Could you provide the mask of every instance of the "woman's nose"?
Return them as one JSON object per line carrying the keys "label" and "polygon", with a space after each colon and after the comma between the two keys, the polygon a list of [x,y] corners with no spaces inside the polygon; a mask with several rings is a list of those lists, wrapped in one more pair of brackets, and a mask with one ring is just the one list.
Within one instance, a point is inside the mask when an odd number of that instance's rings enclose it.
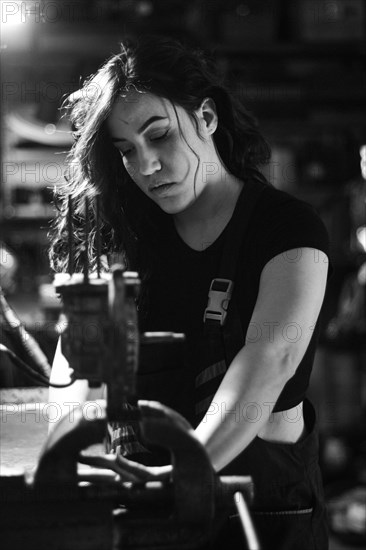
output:
{"label": "woman's nose", "polygon": [[155,152],[150,150],[150,151],[142,153],[139,160],[139,168],[141,175],[148,176],[153,174],[161,169],[161,162],[158,156]]}

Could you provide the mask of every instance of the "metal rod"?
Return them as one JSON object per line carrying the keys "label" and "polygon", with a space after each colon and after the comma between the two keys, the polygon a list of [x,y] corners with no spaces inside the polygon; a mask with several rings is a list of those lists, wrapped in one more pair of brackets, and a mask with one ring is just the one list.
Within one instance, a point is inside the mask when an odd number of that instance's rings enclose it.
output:
{"label": "metal rod", "polygon": [[67,220],[68,228],[68,251],[69,253],[68,270],[71,277],[74,272],[74,250],[73,227],[73,205],[71,193],[68,197],[68,216]]}
{"label": "metal rod", "polygon": [[101,249],[100,220],[100,195],[97,195],[96,200],[96,245],[97,267],[97,278],[100,278],[101,274]]}
{"label": "metal rod", "polygon": [[84,234],[84,239],[83,262],[83,266],[84,282],[86,285],[89,281],[89,268],[88,247],[89,235],[90,231],[89,222],[89,201],[87,195],[85,198],[85,211]]}
{"label": "metal rod", "polygon": [[244,534],[247,540],[248,550],[260,550],[259,542],[256,534],[254,528],[247,505],[245,499],[244,495],[240,492],[236,492],[234,495],[234,500],[241,522]]}

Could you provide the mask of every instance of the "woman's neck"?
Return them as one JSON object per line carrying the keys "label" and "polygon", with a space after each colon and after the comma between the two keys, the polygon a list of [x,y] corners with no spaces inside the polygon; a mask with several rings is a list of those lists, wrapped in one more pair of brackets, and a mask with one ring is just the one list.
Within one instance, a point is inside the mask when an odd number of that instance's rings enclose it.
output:
{"label": "woman's neck", "polygon": [[227,178],[223,181],[207,186],[194,203],[188,209],[173,216],[176,229],[183,241],[192,248],[196,250],[201,250],[207,247],[215,241],[222,232],[231,218],[244,183],[228,173]]}

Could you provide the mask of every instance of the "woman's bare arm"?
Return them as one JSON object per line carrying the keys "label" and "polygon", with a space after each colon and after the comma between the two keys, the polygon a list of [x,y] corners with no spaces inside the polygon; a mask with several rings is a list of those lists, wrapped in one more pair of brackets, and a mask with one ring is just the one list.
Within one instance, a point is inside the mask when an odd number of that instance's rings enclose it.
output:
{"label": "woman's bare arm", "polygon": [[321,307],[325,292],[328,264],[327,256],[323,252],[309,248],[300,248],[277,256],[267,263],[262,272],[258,296],[246,337],[246,344],[238,353],[232,362],[217,392],[205,417],[196,429],[196,436],[206,448],[216,470],[219,471],[243,451],[264,426],[286,382],[292,377],[304,355],[310,341]]}

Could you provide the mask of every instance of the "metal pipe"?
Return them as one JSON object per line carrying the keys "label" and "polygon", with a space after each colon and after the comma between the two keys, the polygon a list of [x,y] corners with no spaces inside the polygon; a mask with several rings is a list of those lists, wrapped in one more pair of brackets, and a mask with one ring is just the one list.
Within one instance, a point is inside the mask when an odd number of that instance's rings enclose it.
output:
{"label": "metal pipe", "polygon": [[89,211],[89,200],[87,196],[85,198],[85,210],[84,233],[84,237],[83,264],[84,284],[87,284],[89,281],[89,267],[88,248],[89,236],[90,232]]}
{"label": "metal pipe", "polygon": [[260,550],[259,542],[256,534],[254,528],[247,505],[245,499],[244,495],[240,492],[235,492],[234,497],[234,502],[240,518],[243,529],[244,534],[247,540],[248,550]]}
{"label": "metal pipe", "polygon": [[96,245],[97,267],[97,278],[100,278],[101,274],[101,249],[100,220],[100,195],[97,195],[96,200]]}
{"label": "metal pipe", "polygon": [[73,205],[71,193],[68,197],[68,215],[67,219],[68,229],[68,249],[69,255],[68,270],[71,277],[74,272],[74,251],[73,228]]}

